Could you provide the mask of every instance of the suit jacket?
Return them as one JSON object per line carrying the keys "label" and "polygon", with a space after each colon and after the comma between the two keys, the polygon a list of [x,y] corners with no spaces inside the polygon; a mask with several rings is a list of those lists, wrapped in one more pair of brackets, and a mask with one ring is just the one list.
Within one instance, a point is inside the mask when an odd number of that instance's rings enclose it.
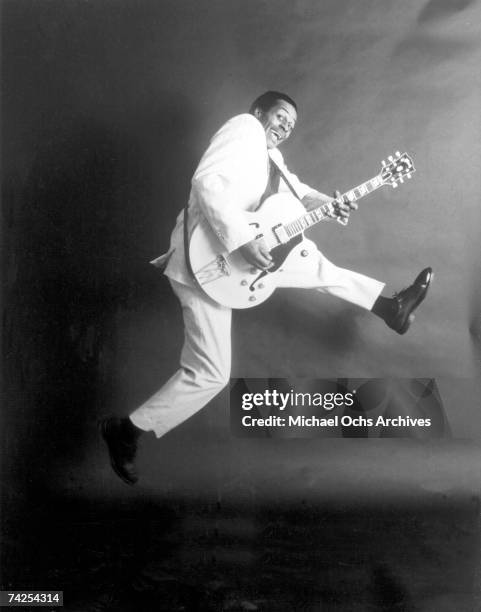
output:
{"label": "suit jacket", "polygon": [[[246,113],[234,117],[225,123],[214,135],[193,176],[188,206],[189,216],[189,234],[199,219],[200,215],[204,215],[214,231],[230,252],[254,238],[252,229],[242,215],[242,211],[255,210],[266,188],[269,172],[269,154],[282,170],[301,200],[308,193],[315,190],[302,182],[286,168],[281,153],[276,149],[267,150],[265,132],[259,120],[252,115]],[[170,247],[166,253],[150,263],[165,270],[165,274],[176,281],[192,286],[196,286],[186,267],[184,248],[184,215],[183,210],[177,218],[176,224],[172,233]],[[285,182],[281,179],[279,191],[290,191]]]}

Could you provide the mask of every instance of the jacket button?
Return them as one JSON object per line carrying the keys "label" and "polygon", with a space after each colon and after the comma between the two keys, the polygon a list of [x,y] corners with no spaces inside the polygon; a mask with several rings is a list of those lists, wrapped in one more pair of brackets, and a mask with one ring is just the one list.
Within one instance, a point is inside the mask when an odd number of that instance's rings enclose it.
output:
{"label": "jacket button", "polygon": [[307,257],[309,253],[308,251],[304,249],[304,250],[301,251],[300,255],[303,257]]}

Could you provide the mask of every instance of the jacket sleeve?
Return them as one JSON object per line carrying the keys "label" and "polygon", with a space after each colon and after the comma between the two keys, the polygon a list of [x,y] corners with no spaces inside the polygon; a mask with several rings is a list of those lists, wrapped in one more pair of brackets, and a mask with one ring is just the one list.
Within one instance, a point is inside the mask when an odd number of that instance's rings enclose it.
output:
{"label": "jacket sleeve", "polygon": [[213,230],[223,243],[228,251],[232,251],[254,238],[254,234],[244,212],[247,207],[249,181],[253,166],[253,158],[263,145],[263,133],[256,124],[254,118],[248,115],[240,115],[230,120],[214,135],[195,172],[192,181],[193,194],[201,209]]}
{"label": "jacket sleeve", "polygon": [[[332,198],[320,192],[314,188],[300,181],[298,177],[288,169],[279,150],[277,150],[271,154],[274,160],[279,166],[289,182],[301,200],[306,196],[311,195],[331,202]],[[281,179],[279,189],[280,192],[291,192],[285,181]]]}

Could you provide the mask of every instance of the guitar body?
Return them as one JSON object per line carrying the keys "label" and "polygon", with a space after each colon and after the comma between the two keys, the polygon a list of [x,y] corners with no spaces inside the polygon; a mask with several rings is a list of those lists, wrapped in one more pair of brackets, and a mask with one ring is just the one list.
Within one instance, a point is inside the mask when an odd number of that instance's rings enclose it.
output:
{"label": "guitar body", "polygon": [[252,238],[263,236],[268,246],[274,245],[270,250],[274,265],[267,271],[260,270],[247,262],[238,250],[229,253],[204,218],[194,229],[189,242],[189,255],[194,275],[201,288],[215,301],[230,308],[241,309],[253,307],[263,302],[273,293],[277,286],[277,279],[279,272],[290,257],[300,250],[304,237],[302,233],[283,243],[279,242],[274,229],[280,225],[294,220],[306,210],[294,196],[287,194],[274,194],[266,200],[258,211],[245,213],[248,223],[252,225],[253,231]]}

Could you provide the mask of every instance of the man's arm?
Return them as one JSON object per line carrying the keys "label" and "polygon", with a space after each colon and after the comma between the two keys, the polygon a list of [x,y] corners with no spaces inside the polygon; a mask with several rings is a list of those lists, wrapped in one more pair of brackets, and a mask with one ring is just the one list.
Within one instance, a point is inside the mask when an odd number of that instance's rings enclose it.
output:
{"label": "man's arm", "polygon": [[[359,207],[347,197],[340,199],[341,194],[337,189],[334,193],[334,197],[331,197],[319,191],[300,181],[298,177],[287,168],[284,162],[283,157],[278,149],[276,152],[271,154],[277,165],[281,168],[287,179],[301,200],[304,206],[308,211],[316,208],[328,202],[332,202],[335,210],[333,217],[341,217],[347,220],[352,210],[355,210]],[[291,191],[281,178],[280,191]]]}
{"label": "man's arm", "polygon": [[[333,202],[335,213],[332,218],[339,217],[348,220],[351,210],[355,210],[359,207],[355,202],[351,202],[346,196],[340,200],[341,193],[336,190],[333,198],[316,190],[311,189],[301,200],[306,210],[312,210],[328,202]],[[245,259],[250,263],[255,266],[263,269],[268,268],[272,265],[272,259],[265,245],[263,240],[252,240],[239,249]]]}
{"label": "man's arm", "polygon": [[229,251],[233,251],[253,238],[253,232],[244,214],[247,191],[250,185],[249,180],[253,165],[253,153],[259,145],[258,138],[262,148],[263,131],[256,130],[256,120],[252,117],[241,115],[230,120],[215,134],[201,160],[192,180],[193,191],[201,209],[213,230]]}
{"label": "man's arm", "polygon": [[341,197],[341,191],[335,190],[333,198],[315,190],[312,190],[302,198],[302,202],[307,211],[309,211],[319,207],[328,202],[332,202],[335,213],[332,218],[341,217],[347,221],[352,210],[357,210],[358,206],[356,202],[350,200],[347,196]]}

